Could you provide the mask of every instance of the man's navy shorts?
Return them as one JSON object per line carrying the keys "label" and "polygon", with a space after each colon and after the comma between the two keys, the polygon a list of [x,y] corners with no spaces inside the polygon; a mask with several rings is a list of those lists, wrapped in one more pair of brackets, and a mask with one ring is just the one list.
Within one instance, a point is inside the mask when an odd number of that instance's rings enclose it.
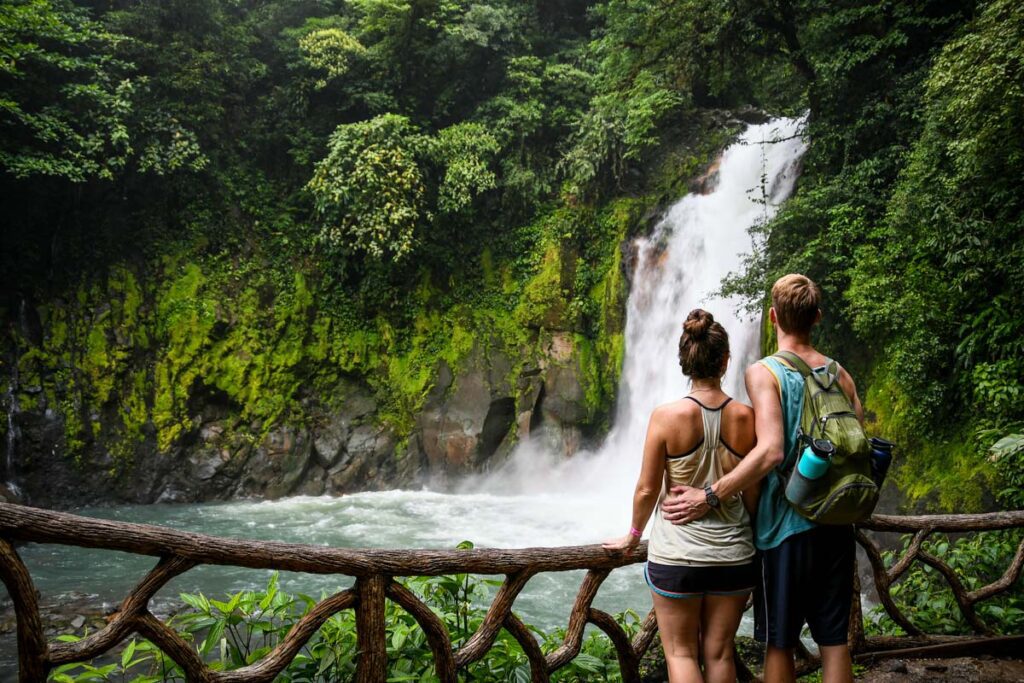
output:
{"label": "man's navy shorts", "polygon": [[820,526],[789,537],[776,547],[762,552],[762,576],[754,593],[755,639],[777,648],[788,649],[796,647],[804,622],[808,624],[813,640],[820,646],[847,644],[850,611],[852,598],[855,544],[853,526]]}

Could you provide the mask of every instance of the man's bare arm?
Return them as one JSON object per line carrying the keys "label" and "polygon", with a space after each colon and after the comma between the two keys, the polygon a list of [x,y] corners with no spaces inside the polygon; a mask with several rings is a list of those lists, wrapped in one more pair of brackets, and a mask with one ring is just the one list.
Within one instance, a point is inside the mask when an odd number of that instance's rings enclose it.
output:
{"label": "man's bare arm", "polygon": [[863,424],[864,420],[864,410],[856,389],[855,383],[852,377],[844,368],[840,367],[839,378],[840,385],[852,404],[859,421]]}
{"label": "man's bare arm", "polygon": [[[752,403],[755,415],[756,445],[731,472],[719,479],[712,487],[713,492],[722,500],[735,495],[759,481],[784,460],[784,439],[782,410],[777,382],[770,371],[760,364],[754,364],[747,369],[745,377],[747,391]],[[704,516],[708,510],[705,491],[691,487],[674,487],[670,490],[674,497],[663,502],[662,508],[665,519],[677,524],[684,524]]]}

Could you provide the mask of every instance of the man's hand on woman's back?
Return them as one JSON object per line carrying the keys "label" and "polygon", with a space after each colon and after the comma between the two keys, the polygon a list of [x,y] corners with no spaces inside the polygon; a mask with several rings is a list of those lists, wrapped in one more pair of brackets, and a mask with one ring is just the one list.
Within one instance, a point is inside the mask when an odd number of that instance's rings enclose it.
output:
{"label": "man's hand on woman's back", "polygon": [[675,524],[685,524],[701,518],[707,514],[711,507],[707,503],[705,490],[694,487],[682,485],[672,487],[669,492],[669,496],[662,502],[661,508],[664,519]]}

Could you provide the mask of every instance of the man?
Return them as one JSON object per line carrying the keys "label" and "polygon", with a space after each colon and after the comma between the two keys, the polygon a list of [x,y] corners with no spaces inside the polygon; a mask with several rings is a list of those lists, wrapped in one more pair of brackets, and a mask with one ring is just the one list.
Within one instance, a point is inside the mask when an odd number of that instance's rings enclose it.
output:
{"label": "man", "polygon": [[[766,683],[795,682],[794,651],[805,622],[821,652],[823,683],[846,683],[852,681],[852,667],[847,639],[855,545],[852,526],[820,526],[800,516],[785,498],[782,472],[790,472],[801,446],[797,439],[803,402],[804,379],[798,370],[778,358],[768,357],[747,368],[745,383],[755,414],[756,445],[739,465],[713,485],[710,492],[690,487],[674,487],[662,507],[665,518],[680,525],[702,517],[716,501],[736,494],[764,477],[754,525],[754,541],[763,558],[762,581],[754,596],[756,639],[766,643],[764,678]],[[770,319],[777,332],[779,349],[794,352],[812,368],[824,366],[830,361],[811,345],[811,330],[821,319],[819,287],[805,275],[791,274],[781,278],[773,285]],[[839,382],[862,422],[863,412],[852,377],[840,367]]]}

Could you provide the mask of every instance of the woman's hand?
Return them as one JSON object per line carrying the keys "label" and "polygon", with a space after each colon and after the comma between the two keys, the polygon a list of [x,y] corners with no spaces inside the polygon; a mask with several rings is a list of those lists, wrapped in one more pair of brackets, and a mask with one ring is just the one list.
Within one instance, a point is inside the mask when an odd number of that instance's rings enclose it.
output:
{"label": "woman's hand", "polygon": [[624,536],[616,539],[611,539],[602,543],[602,547],[608,551],[627,551],[637,546],[641,539],[630,532]]}

